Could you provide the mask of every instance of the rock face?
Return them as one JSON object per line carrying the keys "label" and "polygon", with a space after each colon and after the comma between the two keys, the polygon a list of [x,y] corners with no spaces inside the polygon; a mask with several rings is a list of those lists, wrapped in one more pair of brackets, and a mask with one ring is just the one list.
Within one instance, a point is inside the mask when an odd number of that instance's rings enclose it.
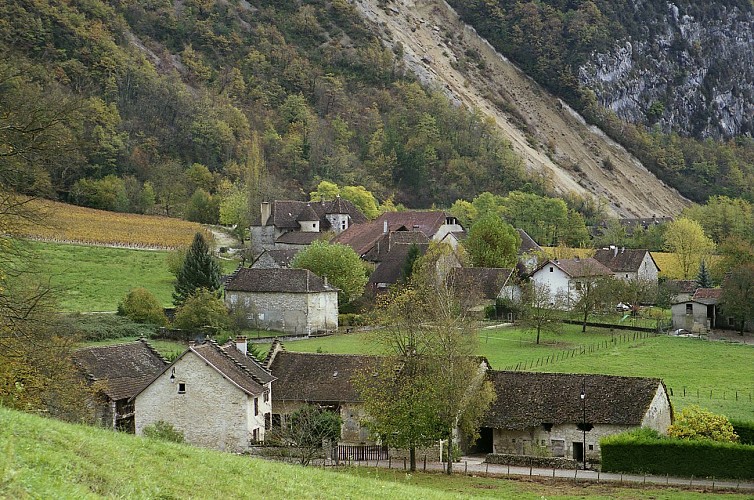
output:
{"label": "rock face", "polygon": [[580,83],[594,90],[600,103],[615,112],[620,118],[637,123],[659,124],[664,130],[700,137],[726,138],[754,132],[754,8],[745,2],[734,5],[734,1],[716,1],[703,7],[686,2],[668,3],[653,17],[646,16],[651,0],[635,0],[633,16],[641,26],[641,32],[628,35],[608,53],[594,53],[589,62],[579,69]]}

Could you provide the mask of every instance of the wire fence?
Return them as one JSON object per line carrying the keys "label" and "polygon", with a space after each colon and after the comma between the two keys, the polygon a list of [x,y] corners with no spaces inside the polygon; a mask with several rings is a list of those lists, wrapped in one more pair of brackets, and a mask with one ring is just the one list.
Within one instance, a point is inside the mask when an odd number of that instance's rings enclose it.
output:
{"label": "wire fence", "polygon": [[716,400],[752,402],[754,397],[754,391],[750,389],[720,388],[692,388],[685,386],[679,388],[667,387],[670,396],[676,398],[683,398],[700,400]]}

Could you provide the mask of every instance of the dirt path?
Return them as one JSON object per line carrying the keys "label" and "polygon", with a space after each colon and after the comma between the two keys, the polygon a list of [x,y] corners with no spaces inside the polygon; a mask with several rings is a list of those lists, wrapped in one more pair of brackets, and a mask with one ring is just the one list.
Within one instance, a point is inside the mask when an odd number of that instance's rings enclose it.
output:
{"label": "dirt path", "polygon": [[[364,17],[379,25],[378,31],[387,45],[402,43],[406,64],[423,82],[444,90],[454,101],[476,109],[492,119],[530,169],[541,173],[552,181],[553,187],[559,193],[591,194],[604,199],[615,214],[626,217],[675,216],[690,202],[653,175],[635,158],[596,128],[588,126],[580,116],[561,101],[548,93],[495,50],[471,28],[463,23],[452,9],[442,0],[390,0],[384,9],[378,6],[378,0],[359,0],[354,4]],[[457,63],[469,50],[477,52],[483,64],[470,63],[462,73]]]}

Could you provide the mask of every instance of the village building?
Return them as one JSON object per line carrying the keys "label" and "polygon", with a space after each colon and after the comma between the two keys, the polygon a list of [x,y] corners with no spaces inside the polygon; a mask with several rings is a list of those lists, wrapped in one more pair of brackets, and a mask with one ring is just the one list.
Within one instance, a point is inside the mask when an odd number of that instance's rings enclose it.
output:
{"label": "village building", "polygon": [[484,419],[476,451],[499,454],[528,455],[572,458],[577,461],[596,460],[600,457],[600,438],[637,428],[651,428],[664,435],[673,420],[673,409],[664,383],[660,379],[616,376],[502,371],[489,371],[488,375],[494,386],[497,397]]}
{"label": "village building", "polygon": [[475,267],[471,268],[455,268],[451,270],[449,277],[449,283],[458,296],[468,305],[468,309],[472,311],[483,312],[486,306],[495,305],[498,300],[516,301],[521,298],[521,290],[517,278],[517,269],[501,268],[490,268]]}
{"label": "village building", "polygon": [[700,288],[698,282],[695,280],[668,280],[664,282],[671,294],[671,304],[675,304],[690,301],[697,289]]}
{"label": "village building", "polygon": [[616,279],[627,281],[643,281],[657,286],[660,269],[649,251],[644,249],[630,249],[613,247],[596,250],[593,258],[607,267],[612,271]]}
{"label": "village building", "polygon": [[129,343],[90,347],[77,350],[73,356],[74,362],[89,383],[93,385],[96,394],[95,415],[101,425],[114,429],[134,433],[134,408],[130,399],[166,367],[167,361],[144,339]]}
{"label": "village building", "polygon": [[549,260],[540,265],[530,276],[537,286],[548,286],[552,304],[557,304],[562,300],[564,307],[569,308],[578,300],[578,296],[587,281],[593,280],[602,277],[613,276],[613,272],[607,267],[593,258],[576,258],[570,259],[561,259]]}
{"label": "village building", "polygon": [[683,329],[696,334],[705,334],[715,328],[725,328],[729,326],[727,321],[724,321],[720,313],[719,303],[722,292],[722,288],[698,288],[690,299],[676,303],[671,306],[672,321],[674,329]]}
{"label": "village building", "polygon": [[293,249],[265,250],[256,258],[250,267],[255,269],[289,268],[291,263],[300,250],[295,248]]}
{"label": "village building", "polygon": [[306,269],[273,268],[263,269],[241,268],[225,284],[225,302],[228,308],[238,313],[244,314],[250,326],[259,329],[269,329],[297,335],[309,335],[313,333],[336,330],[338,326],[338,289],[328,284],[326,280]]}
{"label": "village building", "polygon": [[232,452],[243,452],[256,443],[264,441],[266,430],[270,428],[272,407],[272,383],[276,378],[251,356],[247,352],[247,341],[244,336],[221,346],[209,339],[202,344],[192,345],[139,392],[134,396],[136,434],[143,434],[145,428],[159,422],[166,422],[182,433],[186,442],[199,446]]}
{"label": "village building", "polygon": [[529,272],[537,268],[540,260],[545,254],[544,250],[535,242],[527,232],[519,228],[517,231],[521,239],[521,243],[518,252],[518,260]]}
{"label": "village building", "polygon": [[261,203],[259,217],[253,221],[250,228],[252,248],[257,252],[275,249],[299,249],[319,239],[326,238],[325,233],[330,232],[337,234],[346,230],[352,225],[366,222],[368,218],[351,202],[338,197],[332,201],[308,202],[286,200]]}

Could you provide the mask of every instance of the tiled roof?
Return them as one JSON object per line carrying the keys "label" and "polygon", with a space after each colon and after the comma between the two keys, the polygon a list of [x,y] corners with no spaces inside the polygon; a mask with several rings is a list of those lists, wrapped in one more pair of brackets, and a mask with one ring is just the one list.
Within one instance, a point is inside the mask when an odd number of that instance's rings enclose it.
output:
{"label": "tiled roof", "polygon": [[277,379],[274,385],[274,399],[282,401],[339,402],[357,402],[361,400],[352,382],[353,377],[358,373],[376,366],[382,358],[378,356],[310,353],[294,353],[283,350],[276,353],[270,366],[270,370]]}
{"label": "tiled roof", "polygon": [[258,378],[251,370],[247,368],[247,362],[241,363],[238,362],[219,346],[216,342],[210,340],[202,344],[189,347],[189,350],[198,356],[216,370],[225,378],[248,394],[253,396],[257,396],[263,394],[265,390],[263,385],[265,382]]}
{"label": "tiled roof", "polygon": [[527,232],[522,229],[517,229],[518,232],[521,239],[521,244],[519,248],[519,254],[534,252],[543,252],[542,248],[530,237]]}
{"label": "tiled roof", "polygon": [[502,288],[508,281],[513,271],[512,269],[500,268],[479,268],[455,268],[451,270],[450,277],[450,283],[452,287],[460,289],[458,291],[477,292],[483,299],[496,299]]}
{"label": "tiled roof", "polygon": [[[594,255],[595,259],[609,268],[614,272],[638,272],[645,256],[649,251],[645,249],[627,249],[623,248],[619,249],[597,249]],[[650,253],[650,258],[654,261]]]}
{"label": "tiled roof", "polygon": [[81,349],[76,351],[73,356],[75,362],[91,382],[97,382],[100,390],[113,400],[129,398],[136,394],[167,366],[167,362],[144,340],[139,340],[131,343],[91,347]]}
{"label": "tiled roof", "polygon": [[[298,220],[319,220],[321,229],[329,227],[329,223],[326,218],[325,214],[349,214],[352,224],[366,223],[367,219],[352,202],[339,198],[335,200],[320,202],[309,202],[289,200],[277,200],[270,203],[270,218],[267,223],[281,229],[299,229]],[[301,213],[306,210],[308,205],[316,215],[318,219],[299,219]],[[255,213],[252,225],[257,226],[261,225],[261,214]]]}
{"label": "tiled roof", "polygon": [[245,354],[237,349],[234,341],[231,340],[220,346],[221,350],[239,364],[244,366],[258,381],[264,384],[275,380],[275,377],[254,358],[251,355]]}
{"label": "tiled roof", "polygon": [[599,276],[608,276],[612,275],[612,271],[608,268],[593,258],[574,258],[572,259],[563,259],[547,261],[537,269],[541,269],[550,264],[554,264],[571,277],[575,278]]}
{"label": "tiled roof", "polygon": [[296,220],[300,222],[313,221],[319,221],[320,217],[314,210],[309,202],[299,213]]}
{"label": "tiled roof", "polygon": [[[509,429],[522,429],[539,426],[544,423],[554,424],[579,423],[583,421],[583,407],[586,411],[586,422],[591,424],[640,425],[655,396],[658,388],[662,383],[660,379],[615,376],[501,371],[489,371],[488,375],[498,396],[483,421],[486,427]],[[582,384],[585,384],[584,408],[581,399]]]}
{"label": "tiled roof", "polygon": [[318,232],[292,231],[283,234],[276,239],[276,243],[290,244],[295,245],[308,245],[322,237],[322,233]]}
{"label": "tiled roof", "polygon": [[258,292],[297,293],[324,292],[337,291],[337,288],[330,285],[326,286],[321,278],[307,269],[298,269],[282,268],[264,269],[242,268],[237,273],[225,286],[225,291]]}
{"label": "tiled roof", "polygon": [[267,250],[266,252],[279,267],[289,267],[291,262],[296,255],[300,250],[298,249],[279,249],[277,250]]}
{"label": "tiled roof", "polygon": [[677,293],[686,293],[693,294],[699,286],[697,280],[667,280],[666,283],[668,286],[677,291]]}
{"label": "tiled roof", "polygon": [[[394,244],[390,246],[390,251],[381,255],[381,260],[378,264],[374,272],[370,275],[369,282],[373,284],[384,283],[394,284],[402,277],[403,269],[407,259],[412,244]],[[421,255],[427,252],[428,243],[416,245]]]}
{"label": "tiled roof", "polygon": [[693,295],[692,300],[707,305],[711,305],[719,303],[722,292],[722,288],[698,288]]}

